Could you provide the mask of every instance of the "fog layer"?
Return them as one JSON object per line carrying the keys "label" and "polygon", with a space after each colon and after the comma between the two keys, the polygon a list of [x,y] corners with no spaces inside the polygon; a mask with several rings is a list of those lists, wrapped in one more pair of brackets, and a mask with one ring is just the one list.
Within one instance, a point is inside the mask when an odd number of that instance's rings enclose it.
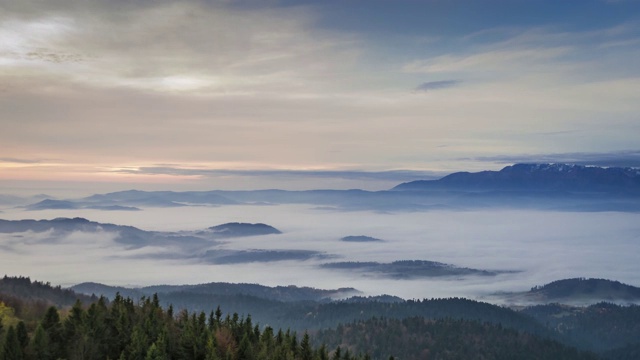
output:
{"label": "fog layer", "polygon": [[[2,219],[52,219],[58,217],[83,217],[93,221],[135,226],[144,230],[163,231],[193,231],[228,222],[262,222],[278,228],[284,234],[229,239],[215,249],[226,250],[279,250],[318,251],[332,258],[314,257],[303,260],[216,264],[186,259],[159,258],[152,255],[170,253],[171,249],[149,246],[133,250],[115,241],[114,233],[73,233],[55,237],[48,233],[0,234],[0,273],[26,276],[63,285],[92,281],[113,285],[192,284],[208,282],[242,282],[269,285],[294,285],[324,288],[354,287],[368,295],[391,294],[406,298],[421,298],[459,296],[475,298],[498,291],[520,291],[558,279],[574,277],[592,277],[613,279],[634,285],[640,285],[640,264],[636,261],[640,248],[640,214],[611,212],[588,213],[498,210],[476,211],[436,211],[390,214],[363,211],[341,212],[314,209],[304,205],[255,206],[242,205],[217,207],[146,208],[139,212],[93,210],[87,209],[30,211],[13,208],[3,208]],[[321,264],[334,261],[389,262],[398,260],[427,260],[484,270],[514,271],[493,276],[462,276],[396,280],[366,273],[320,268]],[[344,242],[339,239],[351,235],[365,235],[385,240],[370,243]]]}

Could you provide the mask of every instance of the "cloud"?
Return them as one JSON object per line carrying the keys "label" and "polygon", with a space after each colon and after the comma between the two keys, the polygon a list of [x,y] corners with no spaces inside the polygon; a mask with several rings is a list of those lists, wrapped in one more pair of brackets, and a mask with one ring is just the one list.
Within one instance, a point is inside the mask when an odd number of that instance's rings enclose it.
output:
{"label": "cloud", "polygon": [[13,158],[7,157],[2,157],[4,158],[0,158],[0,162],[8,163],[21,164],[37,164],[42,162],[44,160],[32,159]]}
{"label": "cloud", "polygon": [[419,85],[413,90],[420,92],[427,92],[427,91],[443,89],[452,87],[456,86],[462,82],[458,80],[443,80],[441,81],[436,81],[426,82]]}
{"label": "cloud", "polygon": [[307,170],[244,170],[222,169],[202,169],[159,166],[161,167],[143,167],[132,169],[128,169],[106,170],[112,172],[137,175],[163,175],[215,177],[231,175],[245,177],[289,177],[298,178],[336,178],[352,180],[405,181],[439,178],[447,174],[442,172],[430,171],[407,170],[373,171]]}
{"label": "cloud", "polygon": [[568,153],[544,154],[504,155],[477,157],[471,159],[475,161],[493,162],[509,164],[514,163],[562,163],[597,166],[608,167],[640,167],[640,150],[623,151],[600,153],[588,153],[584,152]]}
{"label": "cloud", "polygon": [[[384,292],[408,298],[471,296],[505,290],[520,291],[558,279],[574,277],[608,278],[632,284],[640,283],[637,235],[640,231],[637,214],[608,212],[592,213],[487,210],[477,211],[436,211],[388,214],[363,211],[347,212],[319,211],[300,205],[281,205],[273,207],[243,205],[226,207],[185,207],[178,209],[149,209],[134,216],[123,212],[81,211],[99,220],[159,231],[197,230],[226,221],[266,222],[283,230],[284,234],[271,237],[254,237],[238,238],[215,249],[239,251],[238,255],[263,257],[280,256],[283,249],[304,250],[297,255],[320,253],[341,255],[335,261],[372,262],[388,263],[399,260],[422,259],[472,268],[489,270],[510,269],[523,271],[489,277],[407,280],[387,280],[376,277],[363,277],[351,271],[330,271],[319,267],[326,259],[313,256],[307,259],[216,265],[183,256],[182,246],[160,248],[153,246],[129,250],[114,237],[115,233],[84,233],[66,234],[53,244],[45,233],[29,234],[0,234],[0,246],[6,246],[0,253],[0,262],[13,273],[60,284],[94,281],[117,285],[138,284],[142,285],[200,283],[215,281],[308,286],[323,288],[354,287],[373,296]],[[387,240],[368,244],[342,242],[339,238],[354,233],[369,234]],[[18,219],[34,215],[19,209],[10,209],[2,216]],[[65,215],[57,211],[54,216]]]}
{"label": "cloud", "polygon": [[286,7],[275,9],[264,7],[239,7],[219,2],[146,2],[124,5],[117,2],[88,1],[81,4],[71,1],[60,1],[56,10],[25,0],[28,16],[16,10],[7,13],[0,29],[0,36],[4,39],[0,49],[0,62],[15,72],[38,72],[40,76],[53,76],[63,83],[69,82],[98,87],[125,87],[148,91],[171,92],[194,92],[201,95],[262,92],[299,90],[303,81],[305,88],[327,83],[325,75],[350,63],[354,50],[352,38],[335,33],[314,31],[312,27],[315,15],[304,7]]}
{"label": "cloud", "polygon": [[[285,7],[280,1],[266,4],[207,1],[102,1],[98,0],[0,1],[0,112],[3,128],[0,137],[4,158],[42,158],[63,160],[20,167],[3,166],[0,178],[16,180],[39,179],[70,181],[91,180],[113,183],[130,179],[142,182],[142,170],[132,174],[103,172],[104,167],[137,169],[170,162],[187,169],[197,169],[200,164],[235,164],[230,168],[259,169],[360,169],[376,172],[389,169],[423,169],[460,170],[468,167],[453,162],[461,157],[533,152],[544,147],[551,152],[589,151],[632,148],[637,144],[640,79],[637,75],[637,25],[617,21],[608,28],[558,27],[508,26],[467,37],[445,34],[426,44],[402,34],[356,32],[363,27],[339,27],[329,21],[337,7],[312,4]],[[581,134],[562,140],[526,136],[532,133],[555,132],[580,128]],[[206,172],[166,177],[170,183],[217,176]],[[388,178],[382,175],[332,174],[314,176],[349,178]],[[434,23],[423,29],[416,19],[414,34],[435,36]],[[305,173],[274,175],[303,179]],[[150,175],[143,180],[159,182],[162,176]],[[414,96],[410,88],[430,96]]]}

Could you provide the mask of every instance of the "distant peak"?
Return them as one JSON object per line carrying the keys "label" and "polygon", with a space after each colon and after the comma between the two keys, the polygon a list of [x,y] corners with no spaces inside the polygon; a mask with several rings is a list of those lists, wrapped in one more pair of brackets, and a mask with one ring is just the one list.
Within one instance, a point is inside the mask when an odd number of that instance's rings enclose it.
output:
{"label": "distant peak", "polygon": [[573,164],[553,163],[518,163],[513,165],[505,167],[500,171],[504,171],[510,169],[515,169],[535,171],[545,171],[564,172],[569,171],[575,169],[582,169],[587,166]]}
{"label": "distant peak", "polygon": [[90,223],[91,221],[85,218],[79,217],[71,218],[61,217],[57,217],[59,218],[55,218],[52,220],[50,221],[61,222],[71,222],[86,223]]}
{"label": "distant peak", "polygon": [[433,181],[423,180],[404,183],[397,186],[393,190],[426,190],[439,189],[497,191],[558,191],[602,193],[607,192],[616,193],[627,192],[640,193],[640,169],[631,168],[587,166],[583,165],[560,163],[518,163],[507,166],[498,171],[464,172],[454,173]]}
{"label": "distant peak", "polygon": [[217,236],[228,237],[237,237],[250,236],[274,234],[281,234],[281,231],[269,225],[262,223],[249,223],[231,222],[207,228],[207,229]]}

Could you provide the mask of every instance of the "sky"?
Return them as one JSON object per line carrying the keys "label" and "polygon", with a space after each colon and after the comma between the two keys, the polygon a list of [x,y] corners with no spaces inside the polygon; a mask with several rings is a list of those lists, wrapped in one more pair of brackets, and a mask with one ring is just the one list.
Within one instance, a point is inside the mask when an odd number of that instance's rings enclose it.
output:
{"label": "sky", "polygon": [[350,188],[383,189],[408,180],[435,178],[454,171],[496,169],[515,162],[567,162],[587,165],[640,167],[640,1],[590,0],[381,1],[195,0],[190,1],[126,0],[0,0],[0,193],[67,191],[97,192],[135,188],[153,190]]}

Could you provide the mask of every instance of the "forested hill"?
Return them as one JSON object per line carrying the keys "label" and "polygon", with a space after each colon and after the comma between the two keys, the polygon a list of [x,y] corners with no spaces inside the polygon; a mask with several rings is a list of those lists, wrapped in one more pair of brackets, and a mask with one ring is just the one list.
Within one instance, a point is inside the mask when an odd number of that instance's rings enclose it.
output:
{"label": "forested hill", "polygon": [[587,297],[608,299],[633,300],[640,300],[640,288],[614,281],[604,279],[588,278],[574,278],[568,279],[558,280],[542,286],[531,289],[530,293],[544,294],[545,298],[555,300],[577,297]]}
{"label": "forested hill", "polygon": [[311,301],[326,302],[333,298],[341,298],[361,294],[355,288],[320,289],[308,287],[288,286],[282,286],[270,287],[257,284],[235,283],[216,282],[192,285],[159,285],[136,288],[117,287],[88,282],[72,286],[71,289],[79,293],[101,295],[111,299],[118,293],[124,296],[136,298],[158,294],[163,298],[185,298],[185,308],[194,309],[188,303],[190,296],[196,297],[221,295],[226,296],[243,295],[270,300],[286,302]]}
{"label": "forested hill", "polygon": [[65,307],[71,307],[78,299],[88,304],[97,300],[97,297],[77,293],[72,290],[38,281],[33,281],[28,277],[10,277],[6,275],[0,279],[0,301],[15,309],[19,315],[23,308],[36,307],[44,311],[48,306]]}
{"label": "forested hill", "polygon": [[525,292],[501,293],[495,294],[486,298],[491,299],[495,299],[508,304],[540,304],[557,303],[571,305],[585,306],[595,304],[601,302],[608,302],[620,304],[640,304],[640,288],[612,280],[592,278],[573,278],[567,279],[557,280],[542,286],[536,286]]}
{"label": "forested hill", "polygon": [[[602,303],[586,307],[574,307],[556,304],[530,307],[519,311],[482,302],[459,298],[404,301],[400,299],[352,298],[345,301],[318,302],[309,300],[284,302],[243,294],[212,294],[184,291],[126,299],[116,294],[111,301],[78,295],[72,291],[22,277],[5,277],[0,282],[0,318],[5,330],[0,330],[0,345],[3,337],[9,338],[8,329],[13,327],[16,333],[22,320],[22,334],[31,339],[23,344],[22,351],[32,351],[40,323],[45,331],[56,311],[63,329],[77,327],[87,332],[65,342],[65,348],[76,346],[89,347],[98,354],[124,352],[127,359],[131,358],[132,344],[137,341],[138,353],[144,359],[156,341],[167,342],[155,344],[176,359],[189,359],[179,349],[183,332],[210,326],[224,322],[222,333],[209,332],[207,341],[229,341],[233,340],[233,351],[239,350],[244,336],[235,327],[248,330],[246,323],[250,314],[252,323],[261,325],[252,332],[262,334],[246,340],[253,350],[261,347],[266,325],[302,333],[319,334],[316,343],[326,341],[331,348],[316,348],[313,353],[331,355],[327,350],[342,346],[341,360],[361,351],[387,360],[389,354],[404,359],[439,354],[443,357],[469,358],[469,354],[483,354],[484,358],[508,358],[514,353],[524,351],[540,358],[592,358],[590,354],[580,353],[570,347],[599,353],[609,359],[633,359],[640,346],[640,307]],[[148,328],[151,324],[138,325],[133,319],[151,316],[148,312],[163,313],[157,322],[162,330]],[[110,326],[118,327],[119,344],[111,344],[111,350],[98,348],[111,340],[96,337],[91,331],[106,332],[106,336],[116,336]],[[130,322],[118,325],[116,313],[126,311]],[[164,331],[170,331],[173,340],[158,337]],[[277,330],[266,336],[278,341]],[[217,350],[216,355],[225,356],[227,350]],[[107,326],[90,330],[99,323]],[[84,306],[75,303],[81,297]],[[73,343],[81,337],[85,343]],[[122,333],[124,325],[132,327]],[[63,341],[47,338],[46,342]],[[77,323],[69,322],[75,315]],[[300,338],[296,338],[296,344],[300,347]],[[263,358],[254,354],[254,360]],[[289,341],[294,341],[290,331]],[[537,350],[528,350],[531,345]]]}
{"label": "forested hill", "polygon": [[[0,358],[7,360],[90,359],[176,359],[195,360],[250,359],[254,360],[281,359],[311,360],[318,359],[329,359],[330,353],[326,347],[312,348],[308,334],[298,335],[292,332],[279,330],[254,324],[249,316],[241,317],[237,315],[223,317],[220,311],[211,314],[182,312],[174,313],[172,308],[162,309],[156,296],[135,301],[118,296],[108,305],[103,298],[86,308],[78,301],[63,319],[56,307],[50,307],[42,318],[30,327],[23,322],[10,326],[1,334]],[[363,356],[339,357],[340,360],[354,360],[367,359]]]}
{"label": "forested hill", "polygon": [[578,359],[585,360],[598,358],[595,354],[584,352],[552,340],[544,339],[525,333],[486,323],[474,321],[449,319],[429,320],[422,317],[413,317],[400,320],[375,318],[339,326],[335,329],[321,331],[314,337],[316,344],[326,344],[331,348],[339,346],[356,353],[366,351],[374,359],[387,359],[391,356],[405,360],[442,359],[562,359],[567,360]]}
{"label": "forested hill", "polygon": [[[201,312],[175,311],[173,307],[162,308],[158,296],[146,297],[138,301],[124,298],[118,295],[108,304],[104,297],[89,305],[76,302],[72,308],[63,313],[51,306],[39,320],[7,325],[0,335],[0,353],[3,360],[80,359],[196,359],[208,360],[237,359],[265,360],[269,359],[320,360],[328,359],[343,360],[389,359],[388,354],[402,358],[423,358],[424,354],[436,354],[441,358],[468,358],[474,354],[483,354],[478,358],[508,359],[516,355],[532,354],[533,358],[591,359],[591,355],[568,348],[557,343],[513,330],[504,330],[500,327],[467,320],[426,320],[422,317],[403,320],[386,320],[382,325],[373,319],[353,331],[344,331],[352,325],[341,326],[333,333],[343,336],[334,341],[330,331],[320,333],[316,341],[323,342],[323,335],[331,343],[330,347],[320,344],[314,347],[309,334],[280,330],[256,323],[250,316],[226,315],[219,309],[208,314]],[[421,328],[416,325],[420,323],[429,328]]]}

